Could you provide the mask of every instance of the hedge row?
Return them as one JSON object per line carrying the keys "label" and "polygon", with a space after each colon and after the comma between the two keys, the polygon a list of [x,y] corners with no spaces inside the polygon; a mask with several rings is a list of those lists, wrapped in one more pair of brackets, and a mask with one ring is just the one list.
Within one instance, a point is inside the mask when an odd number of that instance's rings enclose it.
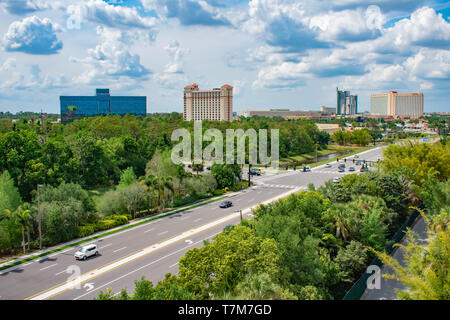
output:
{"label": "hedge row", "polygon": [[112,215],[98,221],[97,223],[84,225],[79,227],[79,232],[78,236],[81,238],[88,236],[96,232],[110,229],[122,225],[127,224],[130,218],[130,215]]}

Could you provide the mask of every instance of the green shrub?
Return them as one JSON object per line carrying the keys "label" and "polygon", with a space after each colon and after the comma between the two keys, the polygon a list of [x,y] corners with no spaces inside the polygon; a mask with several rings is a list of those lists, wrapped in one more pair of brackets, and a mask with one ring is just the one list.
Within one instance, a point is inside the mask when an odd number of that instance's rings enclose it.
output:
{"label": "green shrub", "polygon": [[110,220],[109,218],[107,219],[103,219],[96,223],[96,228],[95,226],[96,231],[101,231],[110,229],[116,227],[118,224],[116,220]]}
{"label": "green shrub", "polygon": [[90,225],[81,226],[79,227],[79,231],[78,236],[81,238],[88,236],[94,233],[95,231],[95,225],[90,224]]}
{"label": "green shrub", "polygon": [[116,221],[117,225],[123,225],[128,223],[129,219],[127,216],[128,215],[110,215],[112,216],[108,216],[107,220],[112,220]]}

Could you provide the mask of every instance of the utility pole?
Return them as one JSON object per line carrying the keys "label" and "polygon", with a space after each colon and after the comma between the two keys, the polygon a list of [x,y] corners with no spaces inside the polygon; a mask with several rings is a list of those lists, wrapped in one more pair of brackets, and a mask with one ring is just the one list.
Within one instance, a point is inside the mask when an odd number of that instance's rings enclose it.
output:
{"label": "utility pole", "polygon": [[248,180],[248,186],[250,189],[251,185],[251,166],[252,166],[249,162],[249,170],[248,175],[249,179]]}
{"label": "utility pole", "polygon": [[317,164],[318,160],[318,153],[317,155],[318,150],[318,146],[316,143],[315,148],[316,146],[315,151],[315,159],[316,157],[315,161]]}
{"label": "utility pole", "polygon": [[40,204],[40,192],[39,188],[43,186],[39,184],[37,186],[38,204],[38,224],[39,242],[39,249],[42,250],[42,238],[41,225],[41,221]]}

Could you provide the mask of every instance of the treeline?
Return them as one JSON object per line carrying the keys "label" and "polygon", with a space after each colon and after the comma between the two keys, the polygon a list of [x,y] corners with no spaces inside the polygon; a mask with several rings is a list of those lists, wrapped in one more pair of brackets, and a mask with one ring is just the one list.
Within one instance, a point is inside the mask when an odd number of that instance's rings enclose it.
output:
{"label": "treeline", "polygon": [[[439,143],[432,144],[390,146],[384,153],[384,157],[389,160],[382,164],[382,170],[358,175],[346,175],[338,183],[328,182],[317,190],[310,186],[310,191],[304,191],[272,204],[258,208],[252,221],[245,220],[238,226],[227,228],[212,241],[199,248],[190,250],[180,259],[178,277],[168,274],[164,280],[155,285],[144,278],[135,282],[136,286],[134,294],[123,290],[119,296],[108,290],[99,294],[98,299],[134,299],[138,300],[171,299],[340,299],[365,269],[374,256],[374,250],[383,251],[396,231],[412,212],[411,206],[426,206],[430,215],[438,214],[436,219],[442,228],[448,228],[448,210],[450,206],[450,186],[448,181],[450,153],[449,147]],[[443,247],[434,247],[433,264],[421,262],[422,270],[431,270],[442,278],[429,277],[429,289],[444,291],[448,284],[442,288],[437,285],[446,283],[449,269],[448,242],[439,242]],[[416,255],[416,259],[426,259],[420,255]],[[419,266],[413,260],[412,268]],[[415,270],[416,274],[420,275],[420,270]],[[449,297],[440,293],[440,297]]]}
{"label": "treeline", "polygon": [[247,186],[245,182],[240,180],[240,167],[236,165],[213,165],[211,171],[200,175],[187,172],[182,166],[173,164],[170,158],[170,152],[161,152],[157,149],[151,160],[146,164],[144,175],[138,178],[131,166],[121,172],[118,184],[99,196],[93,197],[79,184],[71,182],[63,182],[56,186],[40,185],[38,198],[30,202],[23,201],[15,182],[7,170],[0,175],[0,254],[16,254],[20,248],[25,253],[31,249],[39,248],[40,244],[38,225],[40,220],[42,233],[42,245],[46,247],[71,240],[75,238],[88,236],[95,232],[105,230],[128,223],[130,219],[153,214],[170,208],[174,208],[189,204],[199,200],[222,194],[229,190],[237,191]]}
{"label": "treeline", "polygon": [[[31,122],[24,119],[16,123],[5,120],[0,121],[0,172],[8,171],[15,182],[23,199],[30,202],[35,196],[37,184],[56,186],[62,183],[76,183],[87,189],[118,184],[122,170],[132,167],[138,177],[145,175],[146,164],[153,156],[157,149],[162,151],[171,150],[176,143],[171,141],[172,131],[183,127],[193,134],[193,122],[183,122],[176,114],[165,117],[103,116],[81,119],[67,125]],[[248,119],[235,122],[203,121],[203,131],[212,128],[219,129],[225,135],[226,129],[280,129],[280,157],[295,155],[315,151],[315,143],[325,149],[330,139],[328,133],[320,132],[313,123],[300,121],[279,121],[267,119]],[[204,141],[204,148],[210,143]]]}

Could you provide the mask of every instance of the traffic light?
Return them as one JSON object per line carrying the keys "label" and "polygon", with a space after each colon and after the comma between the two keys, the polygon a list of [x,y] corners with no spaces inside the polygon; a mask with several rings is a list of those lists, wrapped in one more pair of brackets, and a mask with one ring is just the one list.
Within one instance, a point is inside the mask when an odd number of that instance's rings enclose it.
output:
{"label": "traffic light", "polygon": [[344,161],[346,164],[346,160],[347,160],[345,157]]}
{"label": "traffic light", "polygon": [[355,163],[355,159],[352,159],[352,162]]}
{"label": "traffic light", "polygon": [[339,162],[339,158],[338,157],[336,161]]}

